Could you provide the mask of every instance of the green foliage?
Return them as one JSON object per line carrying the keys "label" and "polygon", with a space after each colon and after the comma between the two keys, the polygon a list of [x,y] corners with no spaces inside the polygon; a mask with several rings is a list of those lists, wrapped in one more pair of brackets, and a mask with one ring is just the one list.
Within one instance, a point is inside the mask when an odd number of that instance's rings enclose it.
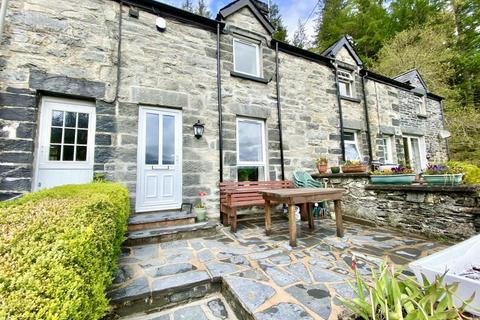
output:
{"label": "green foliage", "polygon": [[295,32],[294,33],[292,44],[297,47],[304,49],[308,47],[309,43],[308,38],[306,32],[305,24],[300,18],[297,23],[297,28]]}
{"label": "green foliage", "polygon": [[378,170],[370,172],[370,175],[393,175],[410,174],[414,174],[415,172],[414,170],[408,167],[399,166],[390,169]]}
{"label": "green foliage", "polygon": [[464,172],[464,180],[463,178],[464,183],[469,184],[480,184],[480,167],[465,162],[451,161],[447,164],[452,167],[461,168],[462,172]]}
{"label": "green foliage", "polygon": [[287,30],[284,24],[283,19],[280,13],[278,5],[275,3],[271,3],[268,17],[270,22],[274,28],[275,32],[274,30],[273,38],[280,41],[284,42],[288,42],[287,38],[288,36]]}
{"label": "green foliage", "polygon": [[130,208],[127,189],[117,184],[107,183],[91,183],[93,184],[64,186],[29,194],[17,200],[0,204],[0,319],[99,319],[103,317],[108,307],[108,300],[105,295],[105,289],[111,282],[121,244],[123,240]]}
{"label": "green foliage", "polygon": [[355,272],[356,278],[355,285],[351,285],[358,297],[351,299],[339,298],[346,308],[353,312],[356,316],[366,320],[373,319],[381,320],[385,319],[396,320],[405,319],[403,320],[461,319],[464,310],[466,306],[471,300],[466,302],[459,308],[454,307],[453,297],[458,287],[458,283],[450,285],[444,285],[443,282],[445,275],[438,277],[431,283],[423,275],[423,285],[421,285],[414,279],[410,277],[405,277],[400,270],[396,270],[391,266],[384,262],[380,268],[380,273],[377,275],[372,269],[372,274],[371,279],[365,280],[361,278],[357,271]]}
{"label": "green foliage", "polygon": [[196,14],[209,18],[211,17],[211,13],[208,8],[208,6],[205,2],[204,0],[198,0],[197,6],[195,12]]}

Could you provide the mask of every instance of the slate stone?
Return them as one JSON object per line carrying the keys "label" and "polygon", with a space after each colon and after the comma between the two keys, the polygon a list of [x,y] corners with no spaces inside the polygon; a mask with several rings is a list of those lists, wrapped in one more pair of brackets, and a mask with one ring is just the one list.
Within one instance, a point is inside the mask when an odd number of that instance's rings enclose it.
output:
{"label": "slate stone", "polygon": [[224,262],[228,262],[233,264],[240,265],[249,266],[250,264],[248,260],[244,257],[240,255],[233,255],[227,259],[224,260]]}
{"label": "slate stone", "polygon": [[292,264],[291,264],[286,267],[287,270],[305,283],[311,283],[312,281],[309,274],[308,269],[300,262]]}
{"label": "slate stone", "polygon": [[158,267],[150,268],[145,271],[149,276],[154,277],[159,277],[171,275],[176,274],[183,273],[197,269],[194,265],[187,263],[180,263],[178,264],[172,264],[160,266]]}
{"label": "slate stone", "polygon": [[170,315],[166,314],[166,315],[157,316],[153,318],[149,319],[150,320],[170,320]]}
{"label": "slate stone", "polygon": [[197,252],[197,258],[202,262],[210,261],[211,260],[215,259],[215,257],[213,253],[209,250],[207,249],[205,250],[204,250]]}
{"label": "slate stone", "polygon": [[235,276],[239,277],[252,279],[262,281],[268,281],[268,278],[260,271],[256,269],[250,269],[248,270],[239,272],[234,274]]}
{"label": "slate stone", "polygon": [[133,247],[133,251],[132,255],[139,258],[140,259],[146,259],[153,258],[158,256],[158,245],[145,245],[143,246],[137,246]]}
{"label": "slate stone", "polygon": [[[22,108],[18,110],[28,110],[23,108],[36,108],[36,97],[33,95],[24,95],[12,93],[0,93],[0,105],[3,106],[16,107],[20,107]],[[20,120],[22,119],[17,119]]]}
{"label": "slate stone", "polygon": [[268,251],[250,255],[250,258],[254,260],[259,260],[267,258],[278,254],[282,253],[282,250],[276,249]]}
{"label": "slate stone", "polygon": [[280,254],[282,255],[276,255],[272,257],[270,257],[270,261],[275,264],[278,265],[283,265],[287,264],[291,262],[291,257],[285,254]]}
{"label": "slate stone", "polygon": [[232,292],[236,297],[249,312],[254,312],[256,308],[257,308],[274,295],[277,292],[272,288],[265,284],[257,282],[253,280],[230,276],[226,276],[228,277],[224,277],[225,282],[230,288]]}
{"label": "slate stone", "polygon": [[112,136],[108,134],[96,134],[95,137],[95,145],[111,145],[112,143]]}
{"label": "slate stone", "polygon": [[131,266],[125,265],[121,265],[117,270],[115,274],[115,278],[113,282],[114,284],[118,284],[123,283],[132,279],[135,273]]}
{"label": "slate stone", "polygon": [[313,265],[312,264],[309,268],[316,282],[336,282],[341,281],[345,279],[345,277],[331,271],[325,269],[319,266]]}
{"label": "slate stone", "polygon": [[215,317],[222,319],[228,319],[228,313],[224,304],[222,300],[220,299],[215,299],[208,302],[207,305],[210,310]]}
{"label": "slate stone", "polygon": [[202,242],[195,239],[196,240],[190,240],[190,243],[193,249],[194,248],[195,250],[199,250],[205,247]]}
{"label": "slate stone", "polygon": [[306,320],[313,319],[305,310],[305,309],[300,306],[296,304],[288,303],[280,303],[269,308],[262,312],[254,314],[257,320],[279,320],[277,319],[286,320]]}
{"label": "slate stone", "polygon": [[125,287],[118,288],[113,290],[108,293],[108,297],[114,302],[117,303],[130,300],[142,298],[148,296],[150,293],[148,282],[146,277],[142,277],[134,280]]}
{"label": "slate stone", "polygon": [[396,254],[409,260],[412,260],[417,258],[421,255],[421,251],[415,248],[403,248],[403,249],[395,251],[395,255]]}
{"label": "slate stone", "polygon": [[[25,121],[34,122],[35,120],[36,114],[36,110],[32,108],[14,107],[15,108],[7,107],[2,107],[0,110],[0,119],[15,121]],[[32,138],[32,136],[28,136],[27,138]]]}
{"label": "slate stone", "polygon": [[[6,139],[0,138],[0,150],[5,151],[27,151],[32,152],[33,150],[33,141],[27,140],[20,140]],[[5,161],[3,158],[1,160]]]}
{"label": "slate stone", "polygon": [[174,320],[208,320],[207,316],[205,314],[201,308],[200,306],[192,306],[190,307],[186,307],[178,310],[174,312],[173,317]]}
{"label": "slate stone", "polygon": [[337,294],[344,298],[348,299],[352,299],[357,297],[356,293],[354,291],[351,286],[347,283],[341,283],[339,284],[333,284],[331,285],[335,290]]}
{"label": "slate stone", "polygon": [[326,261],[322,259],[314,259],[316,258],[309,260],[309,264],[312,265],[327,269],[333,267],[333,264],[328,261]]}
{"label": "slate stone", "polygon": [[180,288],[185,286],[189,286],[203,282],[206,282],[210,280],[210,277],[207,272],[203,271],[190,271],[192,272],[183,273],[166,277],[158,278],[160,279],[155,279],[152,283],[152,291],[157,292],[170,289]]}
{"label": "slate stone", "polygon": [[35,133],[35,129],[36,125],[33,123],[19,123],[16,132],[16,137],[19,138],[25,138],[30,139],[34,138]]}
{"label": "slate stone", "polygon": [[167,249],[182,248],[188,248],[188,242],[185,240],[176,240],[178,241],[174,241],[168,242],[160,243],[160,247],[163,249]]}
{"label": "slate stone", "polygon": [[292,295],[296,299],[310,309],[319,315],[324,319],[328,319],[330,315],[331,311],[331,306],[330,295],[328,290],[326,286],[322,284],[318,285],[309,285],[297,284],[285,290]]}
{"label": "slate stone", "polygon": [[263,270],[267,273],[270,278],[278,285],[282,287],[284,287],[299,281],[299,279],[293,275],[277,267],[271,267],[263,265],[261,265]]}
{"label": "slate stone", "polygon": [[215,280],[220,278],[221,276],[234,273],[240,270],[238,266],[232,264],[216,262],[207,262],[205,265]]}
{"label": "slate stone", "polygon": [[52,74],[37,70],[30,70],[29,86],[33,89],[76,95],[77,96],[88,97],[102,99],[105,95],[105,83],[87,80]]}
{"label": "slate stone", "polygon": [[163,255],[168,262],[173,263],[182,262],[186,262],[192,259],[193,258],[193,254],[191,250],[189,249],[182,249],[178,248],[180,249],[170,249],[163,251]]}

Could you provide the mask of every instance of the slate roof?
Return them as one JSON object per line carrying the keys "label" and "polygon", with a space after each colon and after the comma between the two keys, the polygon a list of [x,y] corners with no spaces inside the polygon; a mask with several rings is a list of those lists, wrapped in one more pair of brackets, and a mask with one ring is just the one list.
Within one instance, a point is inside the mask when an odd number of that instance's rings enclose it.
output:
{"label": "slate roof", "polygon": [[405,72],[393,78],[396,80],[400,82],[409,84],[410,85],[415,86],[415,79],[418,79],[422,86],[425,91],[428,92],[428,90],[427,86],[422,77],[417,69],[412,69],[410,70]]}
{"label": "slate roof", "polygon": [[321,55],[330,58],[334,58],[339,51],[344,47],[346,48],[357,64],[358,66],[362,66],[363,64],[355,49],[350,42],[347,37],[348,36],[343,36],[343,37],[321,53]]}
{"label": "slate roof", "polygon": [[[258,6],[261,4],[255,3],[251,0],[236,0],[221,9],[220,10],[217,16],[217,20],[225,19],[232,14],[246,7],[250,9],[259,21],[267,31],[271,34],[275,31],[274,28],[265,15],[260,11]],[[262,5],[262,12],[264,9]]]}

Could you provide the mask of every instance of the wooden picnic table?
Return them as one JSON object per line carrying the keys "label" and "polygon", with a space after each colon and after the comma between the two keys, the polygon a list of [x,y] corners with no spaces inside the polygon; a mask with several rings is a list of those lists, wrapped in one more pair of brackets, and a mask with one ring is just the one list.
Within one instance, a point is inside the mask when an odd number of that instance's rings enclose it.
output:
{"label": "wooden picnic table", "polygon": [[[342,238],[344,234],[341,209],[341,200],[343,193],[347,190],[336,188],[288,188],[290,189],[266,190],[257,191],[262,195],[265,202],[265,226],[267,235],[271,235],[271,221],[272,203],[283,203],[288,205],[289,231],[290,239],[290,245],[293,247],[297,245],[296,236],[295,204],[311,203],[334,200],[337,236]],[[313,229],[314,227],[314,222],[311,205],[308,205],[308,219],[309,227]]]}

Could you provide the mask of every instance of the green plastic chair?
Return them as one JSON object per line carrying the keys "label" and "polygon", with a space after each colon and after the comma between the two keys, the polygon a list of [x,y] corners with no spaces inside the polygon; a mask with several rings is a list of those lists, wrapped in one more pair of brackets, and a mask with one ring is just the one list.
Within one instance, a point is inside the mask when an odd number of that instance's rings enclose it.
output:
{"label": "green plastic chair", "polygon": [[[323,188],[325,187],[321,182],[317,181],[310,176],[307,172],[298,170],[293,173],[293,183],[296,188]],[[314,217],[318,217],[321,214],[325,215],[328,214],[328,204],[324,201],[315,205],[313,209],[313,213]]]}

